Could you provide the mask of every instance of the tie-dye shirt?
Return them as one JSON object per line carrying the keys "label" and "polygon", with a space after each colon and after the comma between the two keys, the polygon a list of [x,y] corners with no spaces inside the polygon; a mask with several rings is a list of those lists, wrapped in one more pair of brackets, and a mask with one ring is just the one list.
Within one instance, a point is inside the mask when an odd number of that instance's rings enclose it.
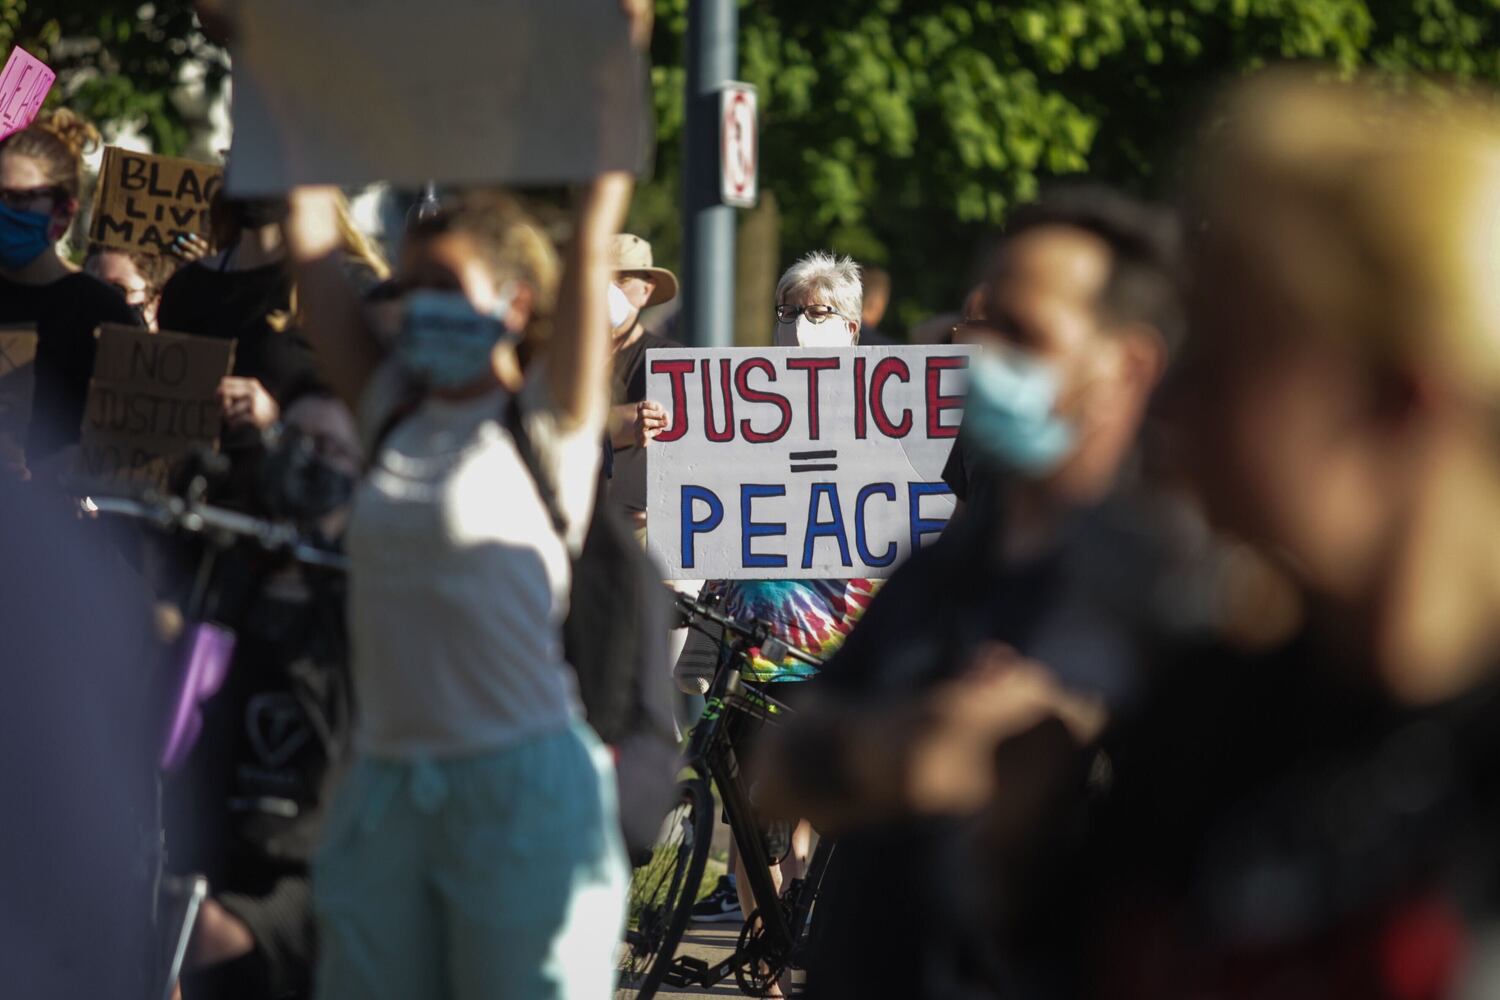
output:
{"label": "tie-dye shirt", "polygon": [[[774,636],[794,648],[826,660],[836,652],[863,613],[882,581],[865,579],[837,580],[796,579],[792,580],[752,580],[710,581],[705,588],[704,597],[719,596],[723,613],[743,622],[762,621],[769,625]],[[765,659],[757,648],[751,650],[750,664],[741,673],[746,679],[759,682],[803,681],[815,675],[817,669],[789,656],[778,662]]]}

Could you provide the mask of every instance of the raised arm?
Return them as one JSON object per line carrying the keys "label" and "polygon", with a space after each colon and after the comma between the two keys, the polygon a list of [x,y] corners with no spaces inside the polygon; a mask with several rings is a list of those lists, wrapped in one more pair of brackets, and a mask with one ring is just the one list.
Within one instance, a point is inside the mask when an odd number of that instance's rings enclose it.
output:
{"label": "raised arm", "polygon": [[351,409],[357,409],[363,390],[382,358],[382,352],[369,326],[361,300],[342,267],[343,243],[339,232],[336,202],[339,195],[335,188],[307,187],[294,189],[289,196],[290,211],[284,227],[306,335],[314,347],[320,376]]}
{"label": "raised arm", "polygon": [[621,228],[635,183],[629,173],[610,172],[598,177],[579,194],[574,235],[567,250],[553,332],[550,339],[547,374],[550,393],[561,423],[567,428],[602,418],[608,396],[607,383],[610,355],[607,292],[611,277],[610,240]]}

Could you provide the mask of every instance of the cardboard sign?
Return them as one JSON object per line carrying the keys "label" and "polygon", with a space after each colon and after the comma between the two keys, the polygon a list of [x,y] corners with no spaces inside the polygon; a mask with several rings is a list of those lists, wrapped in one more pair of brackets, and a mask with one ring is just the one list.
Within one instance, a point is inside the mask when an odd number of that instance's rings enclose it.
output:
{"label": "cardboard sign", "polygon": [[34,328],[0,329],[0,463],[8,456],[18,455],[24,447],[30,420],[34,387],[34,362],[37,344],[37,335]]}
{"label": "cardboard sign", "polygon": [[195,234],[207,239],[210,235],[209,205],[222,184],[222,168],[190,160],[139,153],[113,146],[105,149],[90,227],[91,241],[121,250],[163,253],[178,235]]}
{"label": "cardboard sign", "polygon": [[0,139],[26,127],[35,119],[56,77],[55,72],[22,48],[16,47],[11,52],[0,75]]}
{"label": "cardboard sign", "polygon": [[98,485],[164,488],[174,463],[196,445],[215,446],[220,431],[221,415],[216,395],[217,384],[232,369],[235,341],[168,333],[155,334],[136,328],[106,324],[100,328],[94,368],[82,423],[80,475],[85,482]]}
{"label": "cardboard sign", "polygon": [[604,169],[641,170],[652,145],[644,57],[629,42],[627,20],[619,4],[593,0],[430,0],[416,5],[404,0],[258,0],[238,5],[233,58],[233,144],[229,159],[229,190],[237,195],[277,194],[296,184],[436,183],[559,183],[589,179]]}
{"label": "cardboard sign", "polygon": [[940,533],[956,504],[940,473],[957,436],[972,347],[657,349],[647,353],[647,395],[669,411],[668,427],[648,447],[647,545],[673,578],[848,578],[889,576],[905,556]]}

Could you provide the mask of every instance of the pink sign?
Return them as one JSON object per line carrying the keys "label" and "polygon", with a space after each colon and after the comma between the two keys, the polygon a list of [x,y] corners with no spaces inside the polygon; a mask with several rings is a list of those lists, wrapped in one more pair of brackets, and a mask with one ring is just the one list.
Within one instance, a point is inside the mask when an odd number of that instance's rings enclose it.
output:
{"label": "pink sign", "polygon": [[19,47],[13,49],[0,74],[0,139],[24,128],[35,118],[57,75],[43,63]]}

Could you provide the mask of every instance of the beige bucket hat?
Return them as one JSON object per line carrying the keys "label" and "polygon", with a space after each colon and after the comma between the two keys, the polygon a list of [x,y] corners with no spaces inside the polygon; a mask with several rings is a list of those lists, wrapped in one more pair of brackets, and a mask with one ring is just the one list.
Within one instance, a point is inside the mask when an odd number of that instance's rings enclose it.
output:
{"label": "beige bucket hat", "polygon": [[613,239],[611,249],[612,264],[615,273],[645,277],[655,282],[655,286],[646,306],[658,305],[674,298],[678,292],[678,278],[669,270],[653,266],[653,257],[650,243],[633,234],[618,234]]}

